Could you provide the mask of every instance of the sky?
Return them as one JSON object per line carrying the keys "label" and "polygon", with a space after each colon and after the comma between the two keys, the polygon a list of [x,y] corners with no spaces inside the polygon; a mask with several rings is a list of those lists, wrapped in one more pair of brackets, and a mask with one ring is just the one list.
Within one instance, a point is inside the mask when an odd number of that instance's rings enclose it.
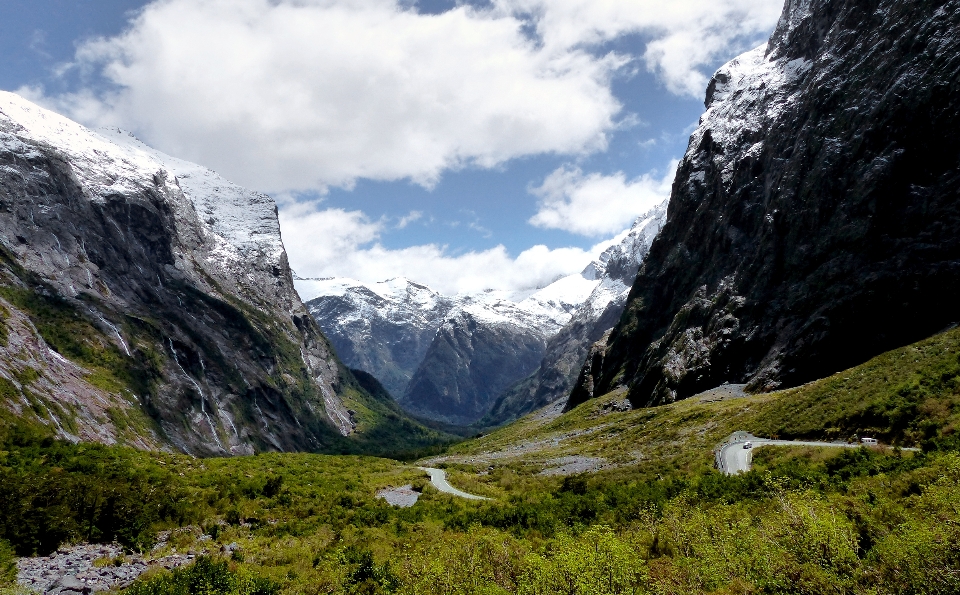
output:
{"label": "sky", "polygon": [[234,182],[269,193],[278,202],[283,237],[293,269],[301,277],[347,276],[370,283],[404,275],[448,294],[492,289],[523,290],[542,286],[563,275],[578,272],[636,218],[668,197],[674,171],[702,111],[705,87],[713,71],[731,58],[764,42],[778,22],[781,0],[155,0],[3,0],[0,4],[0,89],[16,92],[91,127],[112,126],[127,129],[158,150],[208,166]]}

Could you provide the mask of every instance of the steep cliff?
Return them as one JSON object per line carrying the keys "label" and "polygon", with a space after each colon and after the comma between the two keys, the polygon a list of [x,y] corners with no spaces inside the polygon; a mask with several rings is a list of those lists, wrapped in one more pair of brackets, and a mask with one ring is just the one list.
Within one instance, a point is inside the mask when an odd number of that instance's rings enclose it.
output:
{"label": "steep cliff", "polygon": [[368,284],[347,278],[297,279],[301,293],[310,298],[306,305],[334,346],[337,353],[352,368],[364,370],[375,376],[406,409],[425,418],[456,424],[469,424],[484,414],[500,391],[537,368],[548,338],[557,332],[597,284],[578,275],[562,279],[536,292],[487,291],[446,297],[420,284],[403,278]]}
{"label": "steep cliff", "polygon": [[789,0],[769,43],[734,60],[716,72],[706,92],[706,112],[692,138],[675,180],[665,226],[651,248],[630,293],[628,305],[591,377],[601,393],[626,384],[633,405],[651,405],[680,399],[725,382],[747,382],[753,391],[796,385],[857,364],[878,353],[932,334],[960,319],[956,297],[960,288],[960,2],[908,0]]}
{"label": "steep cliff", "polygon": [[307,301],[306,306],[332,343],[338,356],[352,368],[363,370],[376,377],[393,396],[403,395],[410,380],[423,360],[443,321],[454,305],[452,300],[437,293],[426,287],[403,278],[397,278],[368,286],[352,279],[332,278],[320,280],[297,280],[298,285]]}
{"label": "steep cliff", "polygon": [[152,150],[124,132],[104,130],[96,133],[10,93],[0,93],[0,309],[5,333],[0,350],[0,408],[21,417],[32,416],[66,438],[170,447],[197,454],[238,454],[264,450],[349,450],[344,438],[358,430],[357,409],[367,413],[378,406],[339,362],[297,295],[281,239],[273,200],[230,183],[211,171]]}

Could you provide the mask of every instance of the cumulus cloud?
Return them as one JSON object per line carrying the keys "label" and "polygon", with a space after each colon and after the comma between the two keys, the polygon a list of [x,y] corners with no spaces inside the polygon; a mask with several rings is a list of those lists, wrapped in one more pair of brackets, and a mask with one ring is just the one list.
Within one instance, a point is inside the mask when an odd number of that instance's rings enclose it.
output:
{"label": "cumulus cloud", "polygon": [[[772,29],[780,4],[778,0],[500,0],[479,7],[463,4],[440,14],[421,14],[401,0],[159,0],[144,7],[121,35],[81,43],[72,70],[101,75],[109,85],[44,99],[84,123],[127,127],[163,151],[208,165],[240,183],[269,191],[350,187],[357,179],[410,180],[430,187],[447,170],[469,166],[492,167],[520,156],[548,153],[579,155],[603,149],[623,114],[609,84],[619,67],[641,58],[676,92],[701,97],[707,77],[702,68],[747,37],[755,37]],[[649,39],[641,56],[606,53],[597,45],[630,33],[642,33]],[[23,89],[37,99],[38,90]]]}
{"label": "cumulus cloud", "polygon": [[413,246],[400,249],[388,249],[378,241],[387,224],[383,221],[374,221],[361,212],[338,209],[317,209],[313,204],[301,203],[288,205],[280,211],[281,225],[292,268],[300,277],[321,277],[344,276],[368,282],[376,282],[399,276],[411,278],[445,294],[473,293],[488,289],[520,291],[546,285],[561,276],[579,272],[611,242],[603,242],[588,250],[573,247],[554,249],[541,245],[534,246],[513,257],[502,245],[486,250],[452,254],[443,246],[431,244]]}
{"label": "cumulus cloud", "polygon": [[604,148],[621,107],[609,88],[609,76],[624,60],[614,55],[594,56],[577,48],[559,54],[547,53],[523,33],[521,19],[464,6],[436,15],[423,15],[392,0],[162,0],[146,6],[122,35],[83,43],[77,51],[74,68],[103,74],[112,90],[95,94],[88,90],[53,98],[60,108],[88,123],[130,128],[164,151],[208,165],[240,183],[271,191],[351,186],[357,178],[384,180],[409,179],[429,187],[447,169],[467,166],[492,167],[519,156],[546,153],[584,153]]}
{"label": "cumulus cloud", "polygon": [[587,236],[601,236],[616,233],[629,226],[635,218],[659,204],[669,196],[678,161],[672,161],[661,178],[653,171],[628,181],[623,171],[609,176],[596,173],[584,174],[579,168],[561,167],[550,174],[539,187],[531,188],[531,192],[540,198],[539,210],[529,221],[532,225],[544,228],[559,229]]}
{"label": "cumulus cloud", "polygon": [[703,96],[709,73],[704,69],[716,61],[740,50],[752,48],[774,28],[783,6],[783,0],[630,0],[494,0],[494,5],[504,14],[527,15],[534,23],[546,51],[560,53],[570,48],[594,45],[628,34],[640,33],[648,40],[643,56],[646,66],[661,76],[668,89],[675,93],[699,98]]}

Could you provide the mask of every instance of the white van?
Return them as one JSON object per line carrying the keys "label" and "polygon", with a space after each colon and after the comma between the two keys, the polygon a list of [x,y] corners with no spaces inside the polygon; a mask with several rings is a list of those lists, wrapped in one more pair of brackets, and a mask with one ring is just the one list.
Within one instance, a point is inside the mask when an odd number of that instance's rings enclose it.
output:
{"label": "white van", "polygon": [[877,439],[865,437],[861,438],[861,442],[863,445],[870,446],[876,446],[878,443]]}

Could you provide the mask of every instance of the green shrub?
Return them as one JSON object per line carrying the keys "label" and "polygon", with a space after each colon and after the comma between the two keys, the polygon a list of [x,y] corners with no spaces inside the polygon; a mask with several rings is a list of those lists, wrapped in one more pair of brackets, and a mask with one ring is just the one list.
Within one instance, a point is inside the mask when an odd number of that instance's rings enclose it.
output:
{"label": "green shrub", "polygon": [[0,470],[0,538],[8,541],[20,556],[47,555],[66,541],[80,541],[107,543],[117,541],[132,551],[148,549],[154,544],[158,525],[175,525],[194,519],[190,504],[184,501],[182,488],[177,486],[169,472],[148,473],[135,465],[140,455],[134,451],[95,445],[76,445],[28,433],[11,433],[0,444],[4,457]]}
{"label": "green shrub", "polygon": [[16,581],[17,575],[16,559],[14,551],[11,545],[6,540],[0,540],[0,587],[10,586]]}
{"label": "green shrub", "polygon": [[280,590],[279,585],[272,581],[231,567],[228,562],[204,556],[197,559],[195,563],[185,567],[140,579],[131,585],[124,593],[128,595],[277,595]]}

